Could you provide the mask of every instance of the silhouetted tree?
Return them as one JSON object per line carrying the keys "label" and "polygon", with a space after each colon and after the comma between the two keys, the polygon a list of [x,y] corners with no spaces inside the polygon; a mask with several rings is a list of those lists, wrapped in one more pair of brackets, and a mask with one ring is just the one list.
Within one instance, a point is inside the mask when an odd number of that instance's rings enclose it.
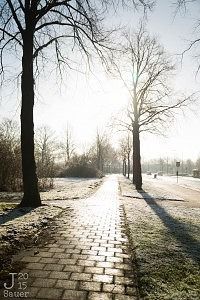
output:
{"label": "silhouetted tree", "polygon": [[128,117],[129,121],[127,123],[123,121],[123,125],[127,126],[127,129],[131,131],[133,136],[133,182],[138,190],[142,188],[141,162],[140,151],[140,133],[143,131],[148,131],[152,133],[161,133],[167,118],[173,119],[174,110],[186,106],[190,101],[192,97],[180,97],[180,99],[174,99],[168,83],[168,77],[172,75],[172,71],[174,70],[174,66],[169,58],[163,48],[154,37],[151,37],[145,29],[144,24],[142,23],[137,31],[130,32],[125,34],[125,41],[122,47],[122,53],[120,59],[114,63],[115,68],[118,74],[123,81],[130,95],[130,104],[128,108]]}
{"label": "silhouetted tree", "polygon": [[75,152],[75,145],[72,136],[72,131],[68,123],[67,126],[65,130],[64,129],[64,134],[62,138],[62,143],[61,141],[60,145],[64,158],[65,166],[67,165]]}
{"label": "silhouetted tree", "polygon": [[126,137],[121,139],[120,144],[120,154],[122,158],[123,168],[123,175],[126,176],[126,173],[128,178],[130,177],[130,158],[132,147],[132,143],[129,131]]}
{"label": "silhouetted tree", "polygon": [[38,128],[37,128],[36,132],[35,141],[35,156],[36,160],[37,172],[39,179],[39,187],[42,189],[50,188],[53,187],[53,178],[55,175],[55,164],[57,145],[56,137],[50,127],[46,126],[42,126]]}

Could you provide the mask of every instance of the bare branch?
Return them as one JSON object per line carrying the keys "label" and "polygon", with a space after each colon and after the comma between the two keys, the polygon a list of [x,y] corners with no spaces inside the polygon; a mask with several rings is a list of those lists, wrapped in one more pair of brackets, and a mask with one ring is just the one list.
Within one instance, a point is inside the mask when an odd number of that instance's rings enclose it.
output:
{"label": "bare branch", "polygon": [[23,37],[24,29],[22,27],[22,26],[17,16],[16,11],[14,8],[13,4],[12,4],[11,0],[6,0],[9,6],[12,13],[13,19],[14,19],[19,30]]}
{"label": "bare branch", "polygon": [[16,33],[16,35],[14,35],[5,30],[6,29],[0,28],[0,31],[12,38],[19,43],[20,46],[23,46],[22,42],[17,38],[17,35],[20,33]]}

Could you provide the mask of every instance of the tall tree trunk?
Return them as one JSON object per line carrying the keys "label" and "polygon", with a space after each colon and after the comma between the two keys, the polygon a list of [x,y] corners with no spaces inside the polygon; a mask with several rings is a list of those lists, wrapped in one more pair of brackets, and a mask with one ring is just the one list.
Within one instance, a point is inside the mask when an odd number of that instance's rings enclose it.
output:
{"label": "tall tree trunk", "polygon": [[127,169],[126,158],[124,161],[124,175],[126,178]]}
{"label": "tall tree trunk", "polygon": [[19,206],[27,207],[25,206],[33,207],[37,207],[41,205],[41,201],[38,188],[38,181],[36,173],[36,167],[34,155],[34,125],[33,118],[34,96],[34,88],[33,65],[33,31],[27,30],[24,34],[24,42],[22,64],[21,93],[22,91],[21,116],[21,142],[22,162],[23,184],[24,195],[22,200]]}
{"label": "tall tree trunk", "polygon": [[[133,140],[133,144],[132,157],[132,176],[133,174],[132,179],[133,184],[135,184],[135,165],[134,158],[134,154],[135,148],[134,150],[135,145],[134,147],[134,142]],[[132,136],[134,140],[134,132],[132,130],[132,134],[133,136]]]}
{"label": "tall tree trunk", "polygon": [[133,133],[133,150],[134,148],[133,155],[133,173],[134,183],[136,187],[137,190],[141,190],[142,188],[142,182],[141,165],[140,148],[140,142],[139,131],[139,127],[137,123],[134,124]]}
{"label": "tall tree trunk", "polygon": [[130,153],[129,151],[127,158],[127,176],[129,180],[130,177]]}

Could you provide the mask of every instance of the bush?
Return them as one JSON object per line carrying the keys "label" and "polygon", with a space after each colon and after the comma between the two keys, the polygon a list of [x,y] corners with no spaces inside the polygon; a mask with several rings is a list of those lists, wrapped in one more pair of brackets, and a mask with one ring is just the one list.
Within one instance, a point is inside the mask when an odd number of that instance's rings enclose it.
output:
{"label": "bush", "polygon": [[91,164],[91,163],[86,156],[82,155],[83,156],[77,156],[69,163],[67,167],[60,172],[59,177],[71,177],[90,178],[101,178],[103,177],[103,173]]}
{"label": "bush", "polygon": [[60,173],[60,177],[73,177],[90,178],[102,178],[103,176],[102,172],[91,166],[73,165],[75,166],[71,166],[64,170]]}

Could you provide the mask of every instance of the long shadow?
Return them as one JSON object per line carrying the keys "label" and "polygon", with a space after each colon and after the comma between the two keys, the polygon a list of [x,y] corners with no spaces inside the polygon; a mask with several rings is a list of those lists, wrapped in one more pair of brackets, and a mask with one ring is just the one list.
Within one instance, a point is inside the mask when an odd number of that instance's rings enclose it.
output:
{"label": "long shadow", "polygon": [[200,242],[193,238],[188,231],[188,230],[187,226],[178,220],[174,218],[161,206],[156,202],[154,198],[144,191],[138,191],[142,196],[144,200],[151,208],[157,215],[162,221],[167,228],[168,228],[172,235],[176,238],[178,242],[180,242],[184,250],[184,252],[188,254],[193,260],[195,262],[200,265]]}
{"label": "long shadow", "polygon": [[0,216],[0,225],[4,224],[15,219],[20,217],[28,213],[35,208],[28,207],[26,208],[15,208],[11,210],[8,211],[8,213],[4,213],[1,215]]}

